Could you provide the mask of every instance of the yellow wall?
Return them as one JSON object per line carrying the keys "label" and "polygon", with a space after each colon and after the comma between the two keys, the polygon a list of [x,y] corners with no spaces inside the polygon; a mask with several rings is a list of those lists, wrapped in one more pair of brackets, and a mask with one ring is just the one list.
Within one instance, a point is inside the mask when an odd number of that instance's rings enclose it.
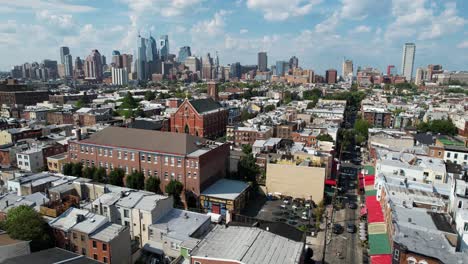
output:
{"label": "yellow wall", "polygon": [[2,145],[11,144],[12,142],[12,138],[10,133],[6,130],[0,132],[0,145]]}
{"label": "yellow wall", "polygon": [[317,203],[323,199],[324,192],[325,168],[300,166],[280,164],[272,164],[267,164],[266,179],[266,187],[268,193],[279,193],[297,198],[303,198],[307,199],[311,198]]}

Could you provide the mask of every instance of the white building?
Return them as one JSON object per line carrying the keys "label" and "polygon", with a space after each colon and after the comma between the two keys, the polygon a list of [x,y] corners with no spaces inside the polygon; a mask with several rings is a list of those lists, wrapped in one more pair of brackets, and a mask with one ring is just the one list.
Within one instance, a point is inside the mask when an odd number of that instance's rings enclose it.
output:
{"label": "white building", "polygon": [[403,48],[402,67],[402,75],[405,76],[407,81],[410,82],[412,78],[413,74],[413,70],[415,57],[416,47],[414,43],[406,43]]}
{"label": "white building", "polygon": [[44,159],[42,150],[38,148],[32,148],[30,149],[16,154],[17,162],[17,167],[24,171],[35,172],[43,171],[42,170],[44,166]]}
{"label": "white building", "polygon": [[112,84],[117,85],[127,85],[128,83],[128,73],[126,69],[124,68],[117,68],[113,67],[111,72],[112,76]]}

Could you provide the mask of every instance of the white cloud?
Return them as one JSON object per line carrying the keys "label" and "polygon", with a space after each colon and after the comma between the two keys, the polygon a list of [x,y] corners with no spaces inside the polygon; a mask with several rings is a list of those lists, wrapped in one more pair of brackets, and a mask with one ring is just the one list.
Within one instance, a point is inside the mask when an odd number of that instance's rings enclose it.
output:
{"label": "white cloud", "polygon": [[[364,19],[368,16],[369,12],[369,11],[372,7],[376,8],[376,2],[378,1],[372,0],[342,0],[342,6],[340,16],[343,18],[356,20],[360,20]],[[384,0],[382,1],[386,1],[388,0]]]}
{"label": "white cloud", "polygon": [[355,33],[368,33],[372,31],[371,27],[365,25],[361,25],[356,27],[350,32]]}
{"label": "white cloud", "polygon": [[329,33],[334,31],[338,25],[340,21],[340,16],[338,11],[335,11],[333,14],[323,21],[315,26],[315,31],[319,33]]}
{"label": "white cloud", "polygon": [[62,28],[69,28],[73,26],[74,26],[72,15],[64,14],[58,15],[60,14],[55,14],[50,11],[46,10],[43,10],[36,13],[36,16],[38,20],[43,21],[53,26],[56,26]]}
{"label": "white cloud", "polygon": [[58,11],[58,12],[75,13],[91,12],[97,10],[94,7],[86,5],[72,4],[67,1],[61,0],[16,0],[12,1],[2,1],[3,8],[9,8],[17,10],[24,9]]}
{"label": "white cloud", "polygon": [[201,21],[197,23],[193,26],[191,31],[193,36],[194,35],[205,35],[209,37],[212,37],[220,35],[224,33],[225,21],[225,16],[229,14],[230,12],[224,10],[220,10],[214,14],[213,18],[209,20]]}
{"label": "white cloud", "polygon": [[468,49],[468,40],[464,41],[458,44],[457,47],[457,48],[464,49]]}
{"label": "white cloud", "polygon": [[244,29],[240,29],[239,33],[241,34],[245,34],[248,33],[248,29],[242,28]]}
{"label": "white cloud", "polygon": [[125,3],[129,5],[128,6],[134,14],[140,14],[147,13],[158,14],[162,16],[167,17],[179,16],[197,4],[198,4],[203,0],[174,0],[170,1],[166,0],[121,0]]}
{"label": "white cloud", "polygon": [[309,14],[315,6],[322,2],[322,0],[291,0],[287,1],[283,0],[247,0],[246,4],[249,9],[256,10],[260,10],[263,14],[265,19],[269,21],[283,21],[291,17],[302,16]]}
{"label": "white cloud", "polygon": [[178,25],[177,25],[174,30],[176,33],[185,33],[187,30],[184,26]]}

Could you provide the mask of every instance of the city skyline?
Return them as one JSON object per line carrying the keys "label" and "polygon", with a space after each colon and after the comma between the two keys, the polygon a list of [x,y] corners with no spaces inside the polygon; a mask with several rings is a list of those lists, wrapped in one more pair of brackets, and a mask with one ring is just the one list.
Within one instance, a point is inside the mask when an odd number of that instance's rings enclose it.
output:
{"label": "city skyline", "polygon": [[[177,54],[180,47],[190,46],[194,55],[201,56],[218,51],[223,65],[239,62],[243,65],[257,64],[258,52],[266,51],[268,55],[268,67],[293,56],[299,57],[301,67],[313,69],[322,74],[328,68],[341,69],[343,56],[352,60],[355,66],[374,66],[384,73],[387,65],[396,65],[400,73],[402,45],[408,42],[415,43],[418,48],[413,69],[430,64],[442,64],[447,70],[462,70],[467,59],[468,37],[465,31],[467,3],[460,1],[408,1],[404,0],[382,1],[378,4],[362,0],[322,1],[294,1],[285,5],[280,1],[260,1],[256,0],[238,1],[180,1],[180,6],[162,1],[108,1],[113,4],[84,0],[74,3],[67,1],[55,1],[53,5],[47,0],[34,1],[23,0],[4,4],[0,10],[4,21],[0,29],[0,54],[2,58],[0,70],[7,71],[14,65],[47,59],[60,61],[59,47],[68,46],[71,56],[85,58],[94,48],[110,59],[112,50],[135,54],[135,40],[139,32],[147,37],[150,33],[158,40],[160,35],[169,35],[171,54]],[[378,9],[384,11],[378,16],[368,16],[370,9]],[[406,10],[416,10],[414,16]]]}

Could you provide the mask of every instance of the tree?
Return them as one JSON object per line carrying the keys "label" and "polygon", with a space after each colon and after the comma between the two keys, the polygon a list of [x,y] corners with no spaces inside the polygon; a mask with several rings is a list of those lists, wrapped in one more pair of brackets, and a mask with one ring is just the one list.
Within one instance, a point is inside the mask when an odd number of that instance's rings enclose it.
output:
{"label": "tree", "polygon": [[145,190],[148,191],[160,194],[161,193],[160,186],[160,179],[156,177],[148,177],[145,183]]}
{"label": "tree", "polygon": [[275,106],[273,105],[267,105],[266,107],[265,105],[264,112],[269,112],[275,110]]}
{"label": "tree", "polygon": [[107,181],[107,176],[106,169],[102,167],[100,167],[96,169],[93,174],[93,180],[97,182],[104,183]]}
{"label": "tree", "polygon": [[82,177],[90,179],[92,179],[94,175],[96,169],[93,165],[93,167],[85,167],[82,171]]}
{"label": "tree", "polygon": [[135,100],[130,92],[127,92],[126,96],[122,99],[122,103],[119,108],[124,109],[132,109],[137,107],[138,105],[137,101]]}
{"label": "tree", "polygon": [[124,170],[120,168],[116,168],[110,172],[108,177],[109,179],[109,184],[122,187],[124,186],[124,178],[125,174]]}
{"label": "tree", "polygon": [[362,136],[366,138],[367,140],[368,136],[368,130],[370,126],[370,125],[366,120],[362,119],[357,119],[354,125],[354,129],[357,134]]}
{"label": "tree", "polygon": [[238,172],[239,178],[243,180],[253,182],[255,185],[257,181],[256,178],[259,173],[260,173],[260,169],[256,163],[256,160],[252,153],[252,147],[249,145],[242,145],[242,151],[245,155],[241,158],[239,163],[238,164]]}
{"label": "tree", "polygon": [[147,91],[146,92],[144,98],[144,99],[148,101],[152,101],[152,100],[156,99],[156,95],[155,95],[154,91],[149,90]]}
{"label": "tree", "polygon": [[134,189],[143,190],[144,188],[144,181],[145,181],[143,173],[139,172],[134,172],[132,173],[126,177],[126,187]]}
{"label": "tree", "polygon": [[334,142],[333,137],[331,135],[327,134],[321,134],[317,136],[316,139],[320,141],[325,141]]}
{"label": "tree", "polygon": [[417,125],[417,128],[418,132],[423,133],[430,132],[435,133],[439,133],[445,135],[455,135],[459,132],[458,131],[457,127],[453,124],[451,120],[432,120],[434,121],[426,122],[422,122]]}
{"label": "tree", "polygon": [[77,108],[81,108],[85,106],[87,103],[83,97],[79,98],[78,100],[75,104],[75,105]]}
{"label": "tree", "polygon": [[244,144],[243,146],[242,144],[242,152],[246,155],[251,155],[252,153],[252,146],[248,144]]}
{"label": "tree", "polygon": [[66,163],[65,165],[64,163],[63,170],[63,174],[66,175],[70,176],[73,175],[72,172],[73,168],[73,164],[71,163]]}
{"label": "tree", "polygon": [[181,198],[180,196],[183,190],[183,184],[180,182],[176,180],[171,180],[165,188],[166,193],[174,198],[174,206],[180,206],[181,204]]}
{"label": "tree", "polygon": [[140,107],[138,107],[136,111],[133,112],[133,116],[138,117],[144,117],[146,116],[144,110]]}
{"label": "tree", "polygon": [[72,169],[71,174],[72,176],[81,177],[82,175],[83,164],[81,163],[73,163],[72,165]]}
{"label": "tree", "polygon": [[20,205],[20,206],[13,208],[8,211],[6,220],[2,225],[13,239],[31,241],[30,243],[31,251],[37,251],[51,247],[53,244],[52,236],[50,236],[50,229],[48,225],[38,213],[31,207],[24,205]]}

